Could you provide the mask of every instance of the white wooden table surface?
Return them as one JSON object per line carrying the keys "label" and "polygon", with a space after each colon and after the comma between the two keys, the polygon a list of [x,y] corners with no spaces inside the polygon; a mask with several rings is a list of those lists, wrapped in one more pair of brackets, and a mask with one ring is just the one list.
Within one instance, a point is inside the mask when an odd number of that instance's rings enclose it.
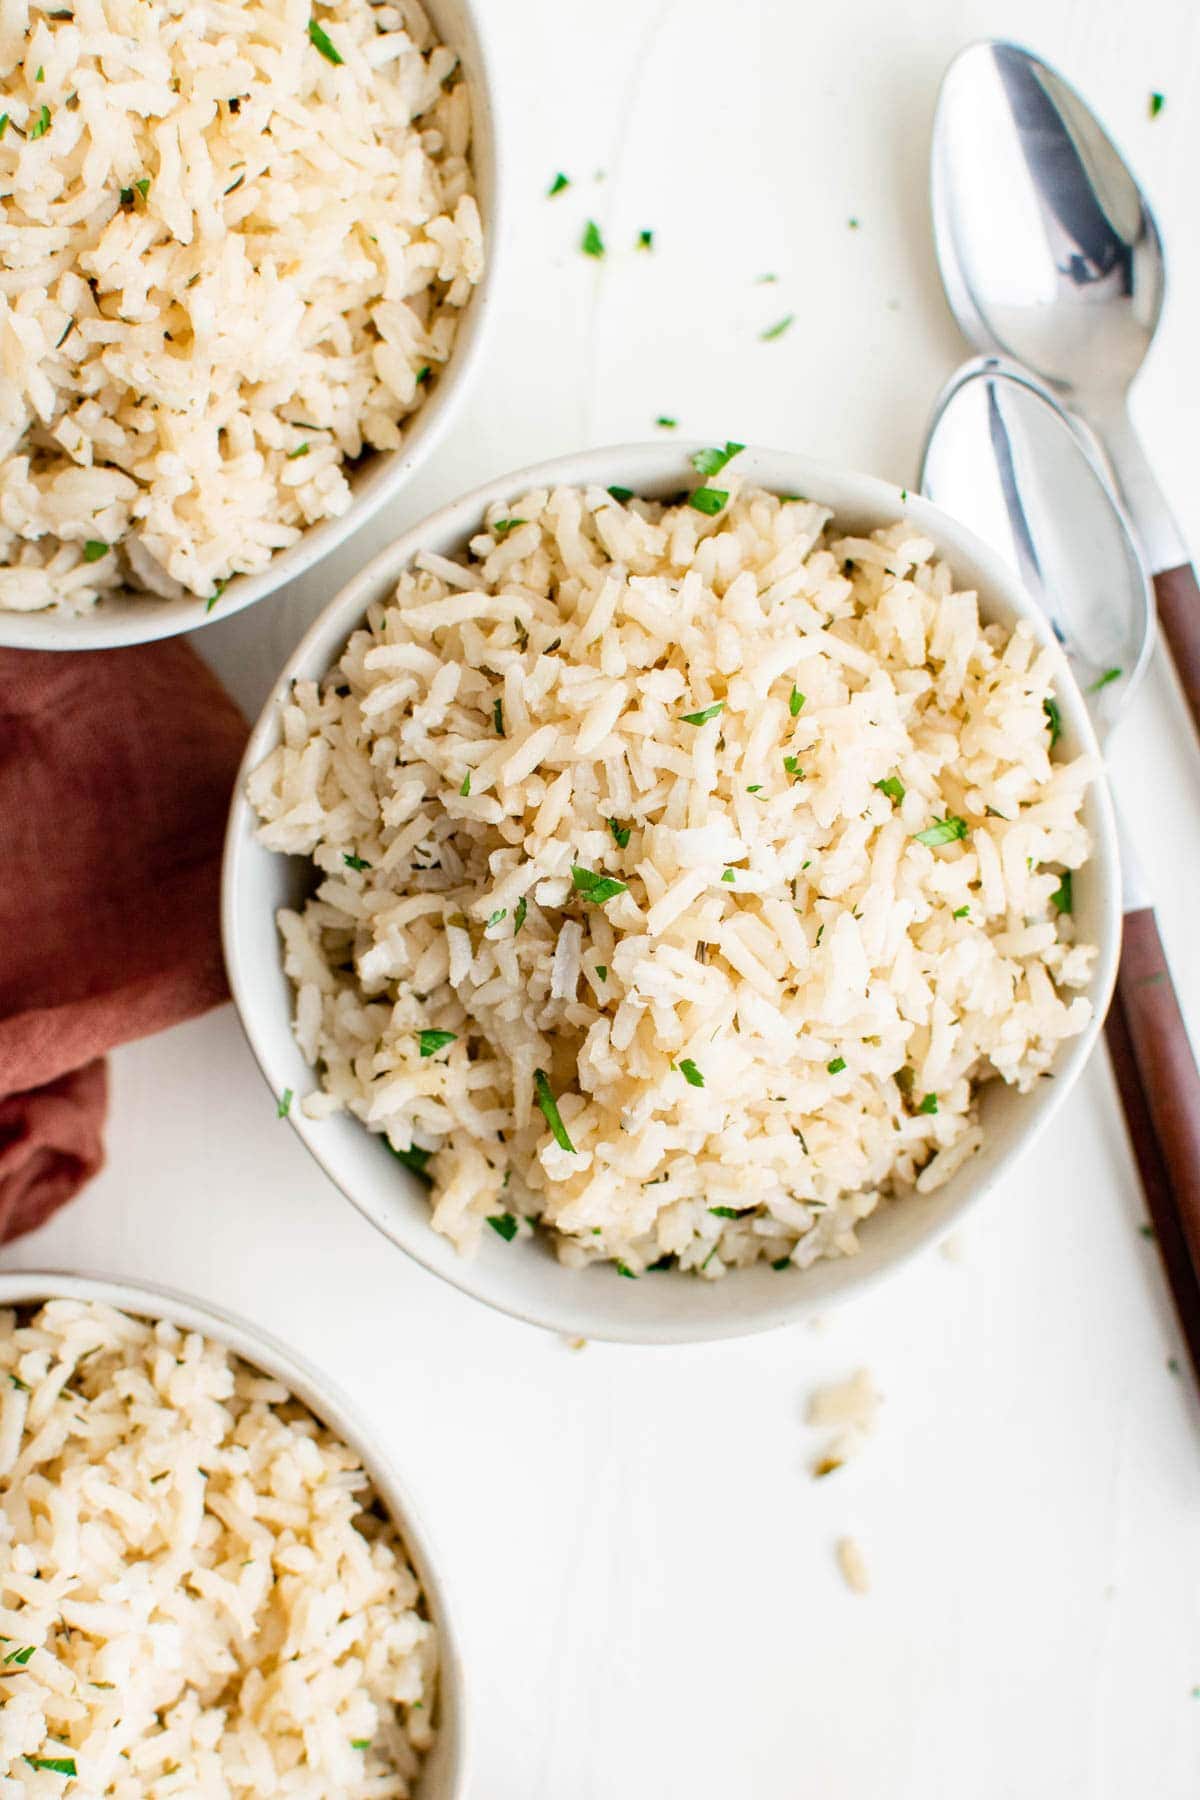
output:
{"label": "white wooden table surface", "polygon": [[[564,1343],[487,1311],[412,1266],[345,1203],[281,1126],[229,1009],[115,1056],[109,1167],[81,1200],[3,1260],[157,1280],[236,1307],[323,1363],[367,1408],[430,1519],[458,1607],[474,1683],[475,1800],[1196,1800],[1200,1776],[1200,1422],[1163,1292],[1103,1054],[1098,1054],[1053,1131],[965,1231],[962,1261],[936,1254],[822,1325],[726,1345],[654,1352]],[[369,551],[443,501],[490,475],[575,447],[648,437],[662,413],[690,434],[787,446],[909,481],[930,399],[963,350],[940,294],[926,215],[926,155],[939,72],[959,45],[986,32],[1018,36],[1061,65],[1101,109],[1156,200],[1172,260],[1172,302],[1136,410],[1184,526],[1200,549],[1195,430],[1200,402],[1200,230],[1200,16],[1191,0],[725,0],[488,0],[506,155],[506,264],[486,369],[454,434],[393,511],[293,591],[204,633],[203,645],[253,712],[300,629]],[[1159,664],[1120,734],[1116,774],[1195,1031],[1200,1031],[1200,755],[1169,672]],[[819,1484],[807,1472],[819,1440],[802,1422],[808,1391],[865,1363],[885,1395],[879,1430],[857,1462]],[[831,1545],[844,1532],[860,1539],[873,1591],[856,1599],[837,1576]],[[611,247],[603,265],[577,253],[588,216]],[[758,334],[789,311],[797,324],[771,344]],[[574,185],[552,202],[544,192],[559,168]],[[655,229],[652,255],[631,248],[640,228]]]}

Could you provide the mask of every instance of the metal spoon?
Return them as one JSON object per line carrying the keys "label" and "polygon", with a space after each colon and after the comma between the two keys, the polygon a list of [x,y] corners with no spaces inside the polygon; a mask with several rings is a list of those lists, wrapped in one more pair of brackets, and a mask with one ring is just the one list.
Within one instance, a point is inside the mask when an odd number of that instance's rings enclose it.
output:
{"label": "metal spoon", "polygon": [[1163,244],[1149,205],[1117,149],[1083,99],[1055,70],[1016,44],[991,39],[968,47],[953,61],[944,79],[936,115],[932,156],[932,199],[936,246],[946,291],[961,329],[978,350],[998,352],[1025,366],[1091,427],[1104,447],[1154,583],[1160,615],[1190,710],[1200,727],[1200,590],[1183,540],[1130,421],[1127,398],[1157,329],[1166,286]]}
{"label": "metal spoon", "polygon": [[[1045,612],[1083,690],[1101,741],[1107,740],[1146,664],[1153,642],[1154,609],[1137,547],[1104,473],[1054,401],[1023,374],[985,357],[963,366],[935,405],[922,462],[921,486],[932,500],[967,523],[1013,565]],[[1114,1002],[1105,1028],[1125,1114],[1161,1253],[1193,1360],[1200,1377],[1200,1076],[1169,973],[1153,908],[1122,830],[1123,942]]]}

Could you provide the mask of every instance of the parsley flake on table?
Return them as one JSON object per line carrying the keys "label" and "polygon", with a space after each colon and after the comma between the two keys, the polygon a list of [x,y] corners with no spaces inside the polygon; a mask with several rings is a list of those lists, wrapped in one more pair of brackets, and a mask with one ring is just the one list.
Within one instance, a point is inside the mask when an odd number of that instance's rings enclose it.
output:
{"label": "parsley flake on table", "polygon": [[692,454],[690,458],[691,463],[698,473],[706,478],[716,475],[736,456],[746,447],[742,444],[728,440],[723,449],[718,447],[702,449]]}
{"label": "parsley flake on table", "polygon": [[554,197],[570,186],[570,180],[561,170],[555,176],[547,192],[547,197]]}
{"label": "parsley flake on table", "polygon": [[729,500],[729,491],[716,488],[702,487],[691,492],[688,496],[688,504],[694,509],[707,516],[714,516],[720,512]]}
{"label": "parsley flake on table", "polygon": [[289,1087],[284,1090],[278,1101],[276,1110],[277,1118],[282,1119],[289,1115],[294,1097],[293,1090]]}
{"label": "parsley flake on table", "polygon": [[776,340],[783,336],[793,324],[795,319],[795,314],[788,314],[776,323],[760,333],[760,341],[768,342]]}
{"label": "parsley flake on table", "polygon": [[497,1234],[507,1242],[511,1242],[517,1236],[519,1228],[518,1221],[511,1213],[506,1212],[499,1215],[491,1215],[487,1216],[487,1222]]}
{"label": "parsley flake on table", "polygon": [[874,786],[895,804],[899,804],[905,799],[906,789],[897,776],[889,776],[888,778],[875,782]]}
{"label": "parsley flake on table", "polygon": [[1165,95],[1159,91],[1152,91],[1149,96],[1148,110],[1151,119],[1157,118],[1161,113],[1165,105]]}
{"label": "parsley flake on table", "polygon": [[1106,670],[1090,685],[1087,691],[1091,693],[1099,692],[1105,687],[1119,679],[1124,671],[1119,667],[1114,667]]}
{"label": "parsley flake on table", "polygon": [[914,835],[916,841],[931,848],[964,839],[968,832],[967,824],[962,818],[952,815],[948,816]]}
{"label": "parsley flake on table", "polygon": [[627,891],[627,884],[621,880],[595,872],[580,865],[573,865],[571,870],[573,886],[589,904],[602,905],[615,896]]}
{"label": "parsley flake on table", "polygon": [[677,420],[671,416],[661,415],[656,418],[655,423],[659,428],[672,430],[677,428]]}
{"label": "parsley flake on table", "polygon": [[547,1073],[542,1070],[536,1070],[534,1080],[536,1102],[544,1117],[555,1141],[564,1150],[575,1155],[575,1148],[566,1130]]}
{"label": "parsley flake on table", "polygon": [[649,251],[653,249],[654,233],[652,229],[643,229],[638,232],[636,242],[636,249],[644,251]]}
{"label": "parsley flake on table", "polygon": [[583,254],[596,259],[603,259],[605,255],[605,247],[599,227],[594,220],[588,220],[585,226],[580,245]]}
{"label": "parsley flake on table", "polygon": [[433,1028],[421,1029],[418,1035],[420,1057],[423,1059],[431,1057],[441,1049],[457,1040],[457,1033]]}
{"label": "parsley flake on table", "polygon": [[622,825],[614,817],[607,818],[607,823],[614,840],[618,846],[623,849],[628,846],[631,835],[631,827]]}
{"label": "parsley flake on table", "polygon": [[325,59],[333,65],[338,66],[343,64],[344,59],[327,34],[315,18],[311,17],[308,24],[308,35],[313,45]]}
{"label": "parsley flake on table", "polygon": [[691,1058],[683,1058],[678,1065],[679,1071],[684,1077],[688,1084],[697,1088],[703,1088],[705,1084],[704,1076]]}
{"label": "parsley flake on table", "polygon": [[725,701],[718,701],[701,710],[693,713],[682,715],[682,722],[698,727],[703,725],[719,715],[723,710]]}

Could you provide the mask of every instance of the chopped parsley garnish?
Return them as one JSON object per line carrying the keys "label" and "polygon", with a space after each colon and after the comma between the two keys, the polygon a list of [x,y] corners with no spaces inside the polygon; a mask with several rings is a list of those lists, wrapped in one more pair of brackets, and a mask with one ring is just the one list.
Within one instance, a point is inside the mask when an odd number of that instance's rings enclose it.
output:
{"label": "chopped parsley garnish", "polygon": [[688,1084],[697,1088],[703,1088],[705,1084],[704,1076],[691,1058],[684,1058],[678,1064],[679,1071],[684,1077]]}
{"label": "chopped parsley garnish", "polygon": [[1060,914],[1070,915],[1073,910],[1073,886],[1072,871],[1068,869],[1063,871],[1058,889],[1051,896],[1052,902]]}
{"label": "chopped parsley garnish", "polygon": [[682,716],[682,722],[699,727],[721,714],[724,706],[724,701],[718,701],[701,710]]}
{"label": "chopped parsley garnish", "polygon": [[856,230],[860,228],[860,222],[858,218],[851,216],[848,221],[848,227],[852,230]]}
{"label": "chopped parsley garnish", "polygon": [[692,454],[690,461],[699,474],[706,478],[716,475],[737,455],[744,449],[744,445],[730,441],[722,448],[713,448],[703,449]]}
{"label": "chopped parsley garnish", "polygon": [[75,320],[71,318],[55,345],[55,349],[60,349],[72,331],[75,327]]}
{"label": "chopped parsley garnish", "polygon": [[503,739],[506,735],[504,724],[503,704],[502,699],[498,697],[493,704],[493,721],[496,734]]}
{"label": "chopped parsley garnish", "polygon": [[219,580],[214,583],[214,591],[208,599],[205,606],[206,614],[211,612],[219,601],[228,584],[226,580]]}
{"label": "chopped parsley garnish", "polygon": [[554,197],[566,189],[570,184],[570,180],[561,170],[555,176],[547,192],[547,197]]}
{"label": "chopped parsley garnish", "polygon": [[528,904],[526,896],[521,896],[517,901],[514,911],[514,937],[520,931],[524,924],[527,916]]}
{"label": "chopped parsley garnish", "polygon": [[615,1264],[616,1270],[619,1275],[629,1279],[637,1279],[635,1272],[630,1269],[624,1262],[618,1259]]}
{"label": "chopped parsley garnish", "polygon": [[21,1391],[28,1392],[32,1391],[27,1383],[15,1374],[10,1373],[9,1378],[11,1385]]}
{"label": "chopped parsley garnish", "polygon": [[653,230],[647,229],[641,229],[637,235],[636,244],[636,249],[648,251],[653,248],[654,234]]}
{"label": "chopped parsley garnish", "polygon": [[430,365],[426,364],[421,367],[416,374],[415,381],[417,385],[422,385],[428,382],[431,378],[432,374],[432,370]]}
{"label": "chopped parsley garnish", "polygon": [[962,818],[952,815],[948,816],[913,836],[916,841],[930,847],[935,847],[966,838],[968,829],[967,824]]}
{"label": "chopped parsley garnish", "polygon": [[245,180],[245,174],[243,170],[235,179],[224,191],[226,197],[239,189],[243,184]]}
{"label": "chopped parsley garnish", "polygon": [[875,782],[875,787],[896,804],[900,804],[905,797],[906,789],[897,776],[889,776],[888,778]]}
{"label": "chopped parsley garnish", "polygon": [[10,117],[7,112],[0,116],[0,139],[2,139],[10,121]]}
{"label": "chopped parsley garnish", "polygon": [[628,846],[631,835],[631,827],[622,825],[614,818],[610,817],[607,821],[610,831],[616,844],[623,849]]}
{"label": "chopped parsley garnish", "polygon": [[310,18],[308,26],[308,35],[315,48],[334,66],[343,65],[344,59],[316,19]]}
{"label": "chopped parsley garnish", "polygon": [[575,1154],[575,1148],[564,1126],[556,1099],[551,1088],[548,1075],[542,1070],[536,1070],[534,1081],[536,1102],[543,1114],[555,1142],[565,1151]]}
{"label": "chopped parsley garnish", "polygon": [[458,1034],[444,1030],[425,1028],[418,1033],[420,1055],[422,1059],[429,1058],[448,1045],[456,1040]]}
{"label": "chopped parsley garnish", "polygon": [[[737,1208],[726,1206],[710,1206],[707,1211],[714,1216],[725,1218],[739,1218],[743,1213]],[[754,1210],[751,1208],[743,1210]]]}
{"label": "chopped parsley garnish", "polygon": [[43,83],[45,78],[44,66],[39,65],[35,75],[35,82],[39,83]]}
{"label": "chopped parsley garnish", "polygon": [[846,1061],[843,1057],[839,1056],[831,1060],[827,1065],[827,1072],[833,1076],[845,1070],[847,1065]]}
{"label": "chopped parsley garnish", "polygon": [[361,872],[371,868],[371,863],[354,853],[344,853],[343,858],[345,865],[354,870]]}
{"label": "chopped parsley garnish", "polygon": [[30,129],[28,134],[30,141],[38,140],[49,131],[51,124],[51,116],[48,105],[42,104],[37,120]]}
{"label": "chopped parsley garnish", "polygon": [[1050,734],[1050,745],[1052,749],[1061,735],[1061,716],[1059,707],[1056,700],[1052,697],[1047,697],[1043,703],[1043,709],[1049,724]]}
{"label": "chopped parsley garnish", "polygon": [[34,1653],[35,1646],[30,1645],[19,1649],[6,1655],[3,1660],[5,1666],[12,1665],[23,1667],[28,1663]]}
{"label": "chopped parsley garnish", "polygon": [[608,975],[608,967],[605,965],[595,965],[595,973],[601,982],[606,982]]}
{"label": "chopped parsley garnish", "polygon": [[762,784],[747,785],[746,792],[750,794],[756,794],[762,791]]}
{"label": "chopped parsley garnish", "polygon": [[603,905],[610,899],[627,890],[627,884],[619,879],[603,875],[579,865],[573,865],[571,870],[573,886],[589,904]]}
{"label": "chopped parsley garnish", "polygon": [[816,948],[820,946],[822,941],[823,935],[826,927],[823,921],[818,927],[814,941]]}
{"label": "chopped parsley garnish", "polygon": [[580,245],[583,254],[596,259],[602,259],[605,254],[605,248],[602,236],[598,226],[593,220],[587,220]]}
{"label": "chopped parsley garnish", "polygon": [[107,543],[97,540],[87,540],[83,547],[83,559],[85,563],[93,563],[99,560],[109,552],[110,547]]}
{"label": "chopped parsley garnish", "polygon": [[285,1088],[277,1103],[276,1114],[279,1119],[285,1118],[289,1115],[294,1096],[292,1088]]}
{"label": "chopped parsley garnish", "polygon": [[459,793],[461,797],[469,797],[471,792],[471,772],[468,770],[464,777],[459,789]]}
{"label": "chopped parsley garnish", "polygon": [[512,531],[527,522],[523,519],[518,517],[512,517],[496,521],[490,528],[493,535],[500,539],[504,538]]}
{"label": "chopped parsley garnish", "polygon": [[722,882],[733,884],[735,881],[735,871],[731,868],[726,868],[721,877]]}
{"label": "chopped parsley garnish", "polygon": [[507,908],[495,910],[489,917],[486,923],[485,929],[489,929],[502,922],[507,915]]}
{"label": "chopped parsley garnish", "polygon": [[783,758],[783,764],[786,772],[795,779],[802,780],[806,779],[804,770],[800,767],[798,755],[788,755]]}
{"label": "chopped parsley garnish", "polygon": [[688,504],[694,509],[707,516],[714,516],[720,512],[729,500],[729,491],[716,488],[702,487],[695,490],[688,495]]}
{"label": "chopped parsley garnish", "polygon": [[34,1757],[26,1755],[24,1759],[33,1769],[75,1777],[77,1773],[76,1761],[73,1757],[53,1758]]}
{"label": "chopped parsley garnish", "polygon": [[310,454],[310,445],[306,440],[295,449],[287,453],[286,460],[295,460]]}
{"label": "chopped parsley garnish", "polygon": [[916,1110],[919,1114],[932,1116],[938,1113],[938,1102],[936,1094],[926,1093]]}
{"label": "chopped parsley garnish", "polygon": [[358,1750],[365,1750],[370,1747],[371,1739],[355,1739],[350,1741],[351,1748]]}
{"label": "chopped parsley garnish", "polygon": [[140,195],[143,201],[147,198],[151,185],[151,178],[140,178],[133,183],[134,187]]}
{"label": "chopped parsley garnish", "polygon": [[625,504],[633,498],[633,490],[619,485],[610,485],[607,490],[610,496],[620,504]]}
{"label": "chopped parsley garnish", "polygon": [[789,712],[793,718],[797,717],[805,704],[806,696],[793,685],[789,698]]}
{"label": "chopped parsley garnish", "polygon": [[1165,105],[1165,95],[1158,91],[1152,91],[1149,97],[1149,115],[1151,119],[1158,117]]}
{"label": "chopped parsley garnish", "polygon": [[773,341],[783,336],[794,323],[795,314],[788,314],[775,324],[760,333],[760,341]]}
{"label": "chopped parsley garnish", "polygon": [[510,1213],[506,1212],[499,1215],[488,1215],[487,1222],[495,1232],[507,1242],[511,1242],[517,1235],[519,1229],[518,1220]]}
{"label": "chopped parsley garnish", "polygon": [[786,1255],[772,1261],[771,1268],[775,1271],[781,1271],[791,1266],[792,1260],[790,1256]]}
{"label": "chopped parsley garnish", "polygon": [[1089,693],[1096,693],[1121,677],[1123,670],[1119,667],[1114,667],[1106,670],[1091,684],[1088,690]]}
{"label": "chopped parsley garnish", "polygon": [[669,416],[661,415],[656,418],[655,423],[658,427],[665,429],[672,430],[677,428],[677,420]]}
{"label": "chopped parsley garnish", "polygon": [[969,914],[969,905],[964,905],[954,910],[952,916],[955,920],[966,918]]}
{"label": "chopped parsley garnish", "polygon": [[396,1159],[413,1173],[427,1186],[432,1186],[432,1179],[426,1171],[433,1152],[414,1144],[403,1150],[397,1149],[385,1138],[386,1147]]}

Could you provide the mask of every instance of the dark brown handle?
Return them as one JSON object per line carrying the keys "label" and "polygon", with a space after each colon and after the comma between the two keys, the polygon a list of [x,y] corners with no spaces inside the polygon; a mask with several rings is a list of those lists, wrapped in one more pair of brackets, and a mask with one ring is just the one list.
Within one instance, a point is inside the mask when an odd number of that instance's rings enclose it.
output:
{"label": "dark brown handle", "polygon": [[1126,913],[1117,987],[1146,1102],[1195,1270],[1200,1274],[1200,1075],[1166,961],[1153,909],[1148,907]]}
{"label": "dark brown handle", "polygon": [[1185,564],[1156,573],[1153,578],[1159,617],[1193,721],[1200,731],[1200,590],[1194,568]]}
{"label": "dark brown handle", "polygon": [[1159,1254],[1173,1295],[1176,1312],[1198,1381],[1200,1377],[1200,1287],[1174,1201],[1174,1197],[1139,1074],[1120,994],[1113,1000],[1104,1026],[1112,1067]]}

